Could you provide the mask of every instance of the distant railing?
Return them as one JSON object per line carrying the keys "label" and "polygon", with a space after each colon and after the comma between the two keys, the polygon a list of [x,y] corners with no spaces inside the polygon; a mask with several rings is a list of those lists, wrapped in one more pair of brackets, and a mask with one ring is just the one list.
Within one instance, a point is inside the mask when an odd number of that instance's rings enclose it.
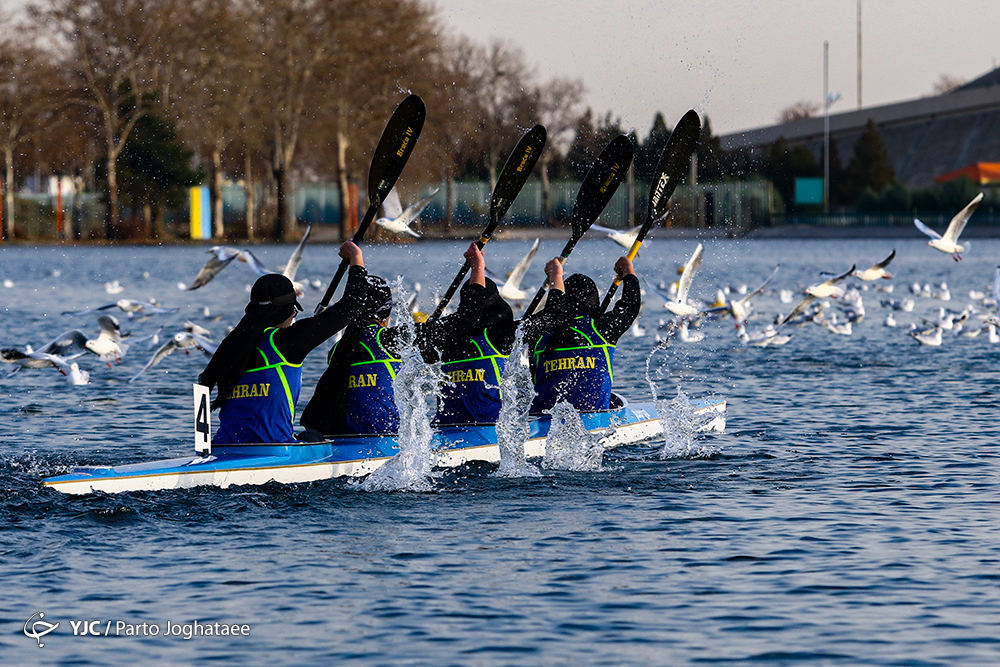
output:
{"label": "distant railing", "polygon": [[[907,213],[841,213],[826,215],[776,215],[772,217],[771,226],[850,227],[897,227],[914,228],[913,219],[917,218],[932,228],[942,232],[950,222],[954,214],[938,212],[911,212]],[[977,210],[968,223],[968,227],[1000,227],[1000,211]]]}

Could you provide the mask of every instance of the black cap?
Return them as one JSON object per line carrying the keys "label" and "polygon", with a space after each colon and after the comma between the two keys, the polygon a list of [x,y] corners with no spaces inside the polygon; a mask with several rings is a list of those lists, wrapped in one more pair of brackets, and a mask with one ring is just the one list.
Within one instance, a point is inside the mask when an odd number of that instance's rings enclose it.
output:
{"label": "black cap", "polygon": [[250,297],[251,305],[260,307],[275,306],[281,306],[293,304],[298,311],[303,311],[302,307],[298,302],[293,283],[285,276],[281,274],[269,274],[259,278],[254,284],[251,290]]}

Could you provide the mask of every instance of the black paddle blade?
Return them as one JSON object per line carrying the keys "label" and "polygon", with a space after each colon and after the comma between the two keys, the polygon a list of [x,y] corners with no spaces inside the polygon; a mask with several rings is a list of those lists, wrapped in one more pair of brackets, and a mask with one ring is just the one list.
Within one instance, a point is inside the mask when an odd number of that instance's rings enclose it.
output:
{"label": "black paddle blade", "polygon": [[488,240],[525,184],[546,143],[546,129],[541,125],[536,125],[523,135],[507,159],[492,193],[489,223],[483,234],[483,238]]}
{"label": "black paddle blade", "polygon": [[652,179],[646,225],[640,231],[639,240],[643,239],[651,224],[660,220],[666,215],[668,202],[680,180],[687,171],[701,131],[700,119],[694,110],[688,110],[677,124],[662,152]]}
{"label": "black paddle blade", "polygon": [[[377,209],[394,185],[406,164],[420,134],[426,114],[425,105],[419,96],[411,94],[398,105],[387,125],[377,145],[370,168],[368,183],[369,204]],[[363,232],[359,226],[359,231],[363,238]]]}
{"label": "black paddle blade", "polygon": [[[374,218],[378,208],[399,177],[412,152],[421,131],[426,114],[425,105],[419,96],[411,94],[398,105],[386,126],[375,150],[369,172],[368,184],[369,206],[352,239],[356,243],[360,243]],[[318,315],[328,306],[343,276],[348,268],[348,262],[343,260],[320,302],[317,305],[314,312]]]}
{"label": "black paddle blade", "polygon": [[610,201],[627,173],[633,159],[633,148],[632,141],[624,135],[619,135],[608,144],[591,167],[586,176],[577,194],[572,216],[572,237],[578,240],[591,226]]}

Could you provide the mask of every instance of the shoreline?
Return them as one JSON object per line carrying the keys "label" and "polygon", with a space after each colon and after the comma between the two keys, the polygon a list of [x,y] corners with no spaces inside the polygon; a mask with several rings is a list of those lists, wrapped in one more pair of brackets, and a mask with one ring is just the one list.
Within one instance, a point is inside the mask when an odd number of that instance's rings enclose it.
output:
{"label": "shoreline", "polygon": [[[656,228],[650,231],[647,239],[728,239],[757,240],[780,239],[846,240],[855,239],[922,239],[927,237],[914,227],[896,226],[844,227],[782,226],[758,228],[739,236],[731,236],[725,228]],[[119,246],[190,245],[194,246],[292,244],[299,241],[276,242],[267,238],[250,241],[243,239],[216,239],[194,240],[183,238],[166,239],[92,240],[60,240],[48,238],[44,239],[17,239],[0,241],[0,247],[47,246]],[[513,227],[499,230],[493,237],[493,241],[514,240],[520,241],[538,238],[545,240],[564,240],[572,233],[568,227]],[[396,241],[399,244],[413,244],[422,241],[454,241],[473,240],[479,237],[481,229],[471,228],[454,230],[450,235],[436,234],[431,230],[420,239]],[[310,244],[340,244],[339,230],[333,225],[313,225]],[[1000,239],[1000,226],[970,226],[963,231],[962,238]],[[600,238],[600,234],[594,233],[584,238]],[[387,241],[371,241],[368,243],[383,243]]]}

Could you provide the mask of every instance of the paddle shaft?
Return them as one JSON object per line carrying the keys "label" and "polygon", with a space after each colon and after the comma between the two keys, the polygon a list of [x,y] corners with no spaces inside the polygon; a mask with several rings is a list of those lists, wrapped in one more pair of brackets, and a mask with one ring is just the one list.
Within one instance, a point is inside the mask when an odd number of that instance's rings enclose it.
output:
{"label": "paddle shaft", "polygon": [[[590,228],[609,203],[625,176],[633,159],[633,148],[631,139],[624,135],[619,135],[608,144],[591,166],[578,191],[574,205],[572,219],[572,236],[565,246],[558,260],[564,264],[580,239]],[[523,318],[530,316],[538,306],[549,286],[548,279],[539,289],[523,314]]]}
{"label": "paddle shaft", "polygon": [[[615,293],[623,280],[621,276],[616,276],[601,305],[601,311],[606,312]],[[643,241],[642,237],[637,237],[626,256],[631,262],[635,258]]]}
{"label": "paddle shaft", "polygon": [[[480,250],[485,246],[522,188],[539,157],[546,141],[546,132],[544,126],[536,125],[523,135],[507,159],[493,190],[490,207],[490,220],[476,244]],[[439,318],[458,289],[471,267],[466,261],[428,319],[432,321]]]}
{"label": "paddle shaft", "polygon": [[[345,259],[340,263],[332,281],[328,287],[321,302],[317,307],[315,314],[318,314],[327,307],[341,280],[349,267],[349,261]],[[363,219],[358,229],[351,241],[358,245],[363,238],[365,232],[374,219],[381,202],[376,203],[372,202],[369,206]]]}
{"label": "paddle shaft", "polygon": [[[627,256],[630,261],[634,260],[645,237],[652,227],[667,217],[669,200],[688,167],[701,131],[700,119],[694,110],[688,110],[679,121],[662,151],[651,181],[650,198],[646,219],[640,230]],[[606,311],[622,280],[622,276],[616,276],[601,305],[601,310]]]}
{"label": "paddle shaft", "polygon": [[[360,244],[375,217],[379,207],[394,185],[413,150],[422,128],[426,112],[424,102],[416,95],[411,94],[398,105],[385,128],[375,150],[369,172],[368,183],[369,206],[352,239],[355,244]],[[345,259],[340,264],[320,303],[316,306],[315,314],[320,314],[329,304],[350,263]]]}

